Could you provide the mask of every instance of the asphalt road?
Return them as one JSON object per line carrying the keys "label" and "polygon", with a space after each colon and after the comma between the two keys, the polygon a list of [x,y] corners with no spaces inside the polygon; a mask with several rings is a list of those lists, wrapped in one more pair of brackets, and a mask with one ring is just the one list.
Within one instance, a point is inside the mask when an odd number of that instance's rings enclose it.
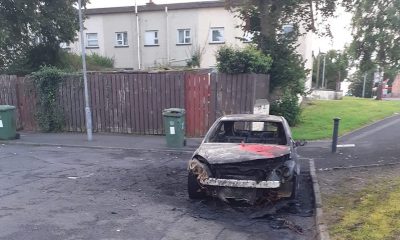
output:
{"label": "asphalt road", "polygon": [[140,152],[124,150],[114,150],[78,148],[42,147],[15,145],[0,145],[0,239],[30,239],[34,240],[79,239],[201,239],[297,239],[314,239],[313,199],[309,176],[305,172],[301,177],[301,193],[298,199],[291,201],[282,201],[272,205],[267,204],[254,207],[239,205],[228,205],[212,199],[201,201],[188,200],[186,192],[186,165],[190,153]]}
{"label": "asphalt road", "polygon": [[353,132],[340,138],[338,144],[345,145],[354,144],[354,147],[339,148],[336,154],[331,153],[331,142],[327,141],[317,142],[311,142],[306,146],[298,149],[298,153],[304,158],[312,158],[315,160],[316,168],[321,170],[334,168],[353,167],[369,165],[383,165],[400,163],[400,115],[395,115],[395,116],[385,119],[369,126]]}

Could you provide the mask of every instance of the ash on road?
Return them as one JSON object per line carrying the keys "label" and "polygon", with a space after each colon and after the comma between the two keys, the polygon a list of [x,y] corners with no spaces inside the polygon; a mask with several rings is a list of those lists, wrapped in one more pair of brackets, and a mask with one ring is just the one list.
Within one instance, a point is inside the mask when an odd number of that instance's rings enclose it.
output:
{"label": "ash on road", "polygon": [[298,199],[252,207],[235,204],[228,205],[212,199],[201,201],[193,201],[188,199],[186,191],[187,174],[186,167],[187,161],[191,156],[187,153],[144,152],[121,150],[99,150],[80,148],[39,147],[16,145],[0,145],[0,239],[36,239],[40,240],[69,239],[207,239],[314,239],[315,235],[313,214],[313,203],[311,183],[307,173],[301,174],[301,187]]}

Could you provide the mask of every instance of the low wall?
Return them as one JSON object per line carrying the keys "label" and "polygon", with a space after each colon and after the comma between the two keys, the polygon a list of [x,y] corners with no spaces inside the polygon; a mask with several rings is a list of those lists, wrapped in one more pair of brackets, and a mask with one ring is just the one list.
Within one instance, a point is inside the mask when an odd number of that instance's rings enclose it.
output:
{"label": "low wall", "polygon": [[342,100],[343,98],[343,91],[325,90],[313,90],[311,94],[307,96],[308,99],[319,100]]}

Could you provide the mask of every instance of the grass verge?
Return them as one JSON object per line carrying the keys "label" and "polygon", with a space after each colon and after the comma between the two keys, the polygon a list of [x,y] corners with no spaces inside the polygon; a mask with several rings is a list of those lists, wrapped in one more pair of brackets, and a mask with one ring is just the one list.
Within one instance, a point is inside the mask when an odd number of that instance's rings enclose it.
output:
{"label": "grass verge", "polygon": [[332,134],[333,120],[334,117],[339,117],[341,118],[339,130],[340,135],[351,131],[373,122],[384,118],[400,111],[400,101],[378,101],[370,99],[366,99],[351,97],[346,97],[342,100],[320,100],[308,102],[303,105],[302,119],[300,124],[292,128],[294,139],[300,139],[313,140],[330,138]]}
{"label": "grass verge", "polygon": [[400,177],[396,176],[391,178],[382,179],[379,181],[371,181],[363,190],[344,193],[334,196],[324,197],[324,208],[326,208],[326,213],[331,216],[335,216],[335,221],[329,225],[330,234],[332,239],[345,240],[381,240],[400,239]]}

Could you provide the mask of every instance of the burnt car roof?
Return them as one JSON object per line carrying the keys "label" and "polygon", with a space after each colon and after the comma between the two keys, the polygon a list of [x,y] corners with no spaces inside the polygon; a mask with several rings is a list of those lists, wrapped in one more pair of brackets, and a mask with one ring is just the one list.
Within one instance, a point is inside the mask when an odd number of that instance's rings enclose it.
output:
{"label": "burnt car roof", "polygon": [[220,118],[220,121],[262,121],[266,121],[283,122],[283,118],[280,116],[271,115],[253,114],[234,114],[232,115],[227,115]]}

